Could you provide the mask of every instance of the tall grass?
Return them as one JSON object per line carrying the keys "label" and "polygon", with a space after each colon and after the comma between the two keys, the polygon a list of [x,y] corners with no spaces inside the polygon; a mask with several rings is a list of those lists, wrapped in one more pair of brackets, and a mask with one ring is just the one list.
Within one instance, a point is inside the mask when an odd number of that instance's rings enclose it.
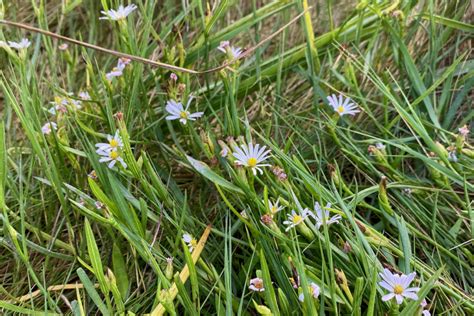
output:
{"label": "tall grass", "polygon": [[[105,75],[117,66],[117,57],[90,47],[69,44],[46,35],[4,25],[0,29],[0,209],[0,309],[3,314],[252,315],[386,315],[419,315],[425,309],[433,314],[470,315],[474,313],[473,293],[474,179],[474,151],[469,132],[463,136],[474,116],[472,109],[473,65],[470,40],[474,30],[469,17],[473,9],[469,1],[194,1],[134,1],[138,8],[122,21],[99,20],[101,10],[117,9],[121,1],[0,1],[0,19],[26,24],[103,48],[199,72],[190,74],[132,60],[118,77],[108,80]],[[381,299],[388,291],[379,285],[383,268],[402,274],[417,273],[411,286],[420,288],[416,299],[405,298],[401,304]],[[236,164],[235,146],[254,143],[272,150],[261,175]],[[112,169],[100,161],[95,146],[117,131],[123,142],[122,156],[126,169],[118,162]],[[340,221],[319,225],[310,216],[290,230],[284,223],[292,211],[312,210],[316,201]],[[192,95],[189,112],[204,112],[203,116],[186,124],[167,119],[166,102],[172,99],[186,103]],[[328,104],[327,96],[340,93],[356,102],[360,114],[339,116]],[[246,57],[232,63],[217,47],[226,39],[233,46],[250,50]],[[47,111],[57,96],[67,101],[67,111],[53,115]],[[8,46],[8,41],[18,41],[24,37],[33,42],[29,48],[17,50]],[[255,291],[249,287],[253,278],[262,279],[264,291]],[[285,208],[270,216],[269,202],[278,201]],[[45,134],[41,130],[47,122],[57,123],[57,129]],[[192,250],[182,238],[185,233],[195,239]],[[213,72],[202,72],[228,63],[227,67]],[[81,100],[80,91],[89,93],[91,100]],[[82,101],[79,109],[71,108],[74,101]],[[300,13],[297,23],[287,23]],[[320,287],[316,296],[311,285]]]}

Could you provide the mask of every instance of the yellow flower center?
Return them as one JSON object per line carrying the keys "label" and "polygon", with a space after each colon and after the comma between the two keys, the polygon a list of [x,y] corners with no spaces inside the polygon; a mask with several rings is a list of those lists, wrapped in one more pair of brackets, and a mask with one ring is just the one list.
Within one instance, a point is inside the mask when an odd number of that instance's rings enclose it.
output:
{"label": "yellow flower center", "polygon": [[339,113],[343,113],[345,109],[344,108],[343,106],[339,106],[337,109],[338,114]]}
{"label": "yellow flower center", "polygon": [[259,281],[261,280],[256,280],[253,284],[254,287],[258,289],[262,289],[263,287],[263,282]]}
{"label": "yellow flower center", "polygon": [[271,211],[272,213],[276,213],[278,209],[277,208],[275,205],[271,207]]}
{"label": "yellow flower center", "polygon": [[294,215],[293,218],[293,222],[294,224],[298,224],[302,219],[303,218],[299,215]]}
{"label": "yellow flower center", "polygon": [[395,294],[399,295],[403,293],[403,287],[400,285],[398,284],[394,286],[393,290],[394,294]]}
{"label": "yellow flower center", "polygon": [[190,244],[194,249],[197,245],[197,240],[196,239],[192,239],[190,242]]}
{"label": "yellow flower center", "polygon": [[118,141],[116,139],[112,139],[109,141],[109,145],[114,148],[116,148],[118,145]]}
{"label": "yellow flower center", "polygon": [[63,98],[59,96],[55,96],[55,97],[54,99],[56,104],[60,105],[62,103],[63,99]]}
{"label": "yellow flower center", "polygon": [[257,159],[253,157],[249,158],[247,161],[247,165],[250,167],[255,167],[257,164]]}
{"label": "yellow flower center", "polygon": [[180,117],[183,119],[187,119],[188,117],[188,112],[186,111],[181,111],[180,113]]}
{"label": "yellow flower center", "polygon": [[111,151],[109,155],[109,157],[113,159],[117,159],[119,156],[119,155],[117,151]]}

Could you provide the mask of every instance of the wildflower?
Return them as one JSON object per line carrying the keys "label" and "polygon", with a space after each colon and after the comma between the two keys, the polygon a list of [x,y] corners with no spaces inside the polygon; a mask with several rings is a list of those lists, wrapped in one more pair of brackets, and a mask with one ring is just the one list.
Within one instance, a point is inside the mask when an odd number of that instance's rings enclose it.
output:
{"label": "wildflower", "polygon": [[98,201],[97,200],[94,204],[96,208],[97,209],[99,210],[103,208],[104,206],[104,204],[102,202]]}
{"label": "wildflower", "polygon": [[57,96],[53,99],[55,100],[49,103],[53,105],[48,111],[50,114],[55,115],[59,112],[64,113],[68,112],[67,111],[68,100],[65,98],[58,96]]}
{"label": "wildflower", "polygon": [[391,273],[388,269],[384,269],[383,273],[379,273],[382,279],[379,283],[380,286],[389,291],[389,293],[383,296],[382,299],[383,301],[387,301],[395,297],[397,304],[401,304],[404,298],[409,298],[415,300],[419,299],[416,293],[419,291],[419,287],[409,287],[410,284],[416,276],[416,272],[411,273],[407,275],[401,274],[395,274]]}
{"label": "wildflower", "polygon": [[294,289],[298,289],[300,284],[299,276],[297,274],[296,277],[296,281],[294,277],[289,277],[289,280],[292,285],[292,286]]}
{"label": "wildflower", "polygon": [[68,44],[66,43],[64,43],[58,46],[58,48],[59,50],[64,51],[68,49]]}
{"label": "wildflower", "polygon": [[425,316],[431,316],[431,314],[429,310],[430,309],[426,309],[424,308],[428,305],[426,299],[423,299],[421,303],[420,304],[421,308],[422,306],[422,315]]}
{"label": "wildflower", "polygon": [[220,156],[224,158],[228,156],[229,151],[228,147],[223,147],[221,151],[220,152]]}
{"label": "wildflower", "polygon": [[230,45],[229,41],[222,41],[217,49],[222,52],[226,54],[232,59],[236,59],[242,55],[243,51],[240,47],[235,47]]}
{"label": "wildflower", "polygon": [[360,112],[357,108],[357,106],[353,103],[351,103],[352,99],[348,98],[343,99],[342,95],[337,96],[334,94],[332,95],[327,97],[330,106],[332,106],[334,110],[335,111],[340,115],[338,116],[342,116],[346,114],[353,115]]}
{"label": "wildflower", "polygon": [[250,280],[250,282],[249,289],[256,292],[263,292],[265,289],[263,283],[263,279],[257,277]]}
{"label": "wildflower", "polygon": [[185,233],[182,238],[183,240],[187,245],[190,253],[194,252],[193,251],[197,246],[197,240],[190,235],[191,234]]}
{"label": "wildflower", "polygon": [[466,126],[468,125],[464,125],[464,126],[458,129],[459,132],[462,136],[466,137],[469,133],[470,131],[468,127]]}
{"label": "wildflower", "polygon": [[117,66],[112,69],[112,71],[106,74],[106,78],[109,82],[110,81],[115,77],[119,77],[123,75],[123,72],[127,65],[130,64],[131,60],[127,58],[123,58],[123,57],[118,59]]}
{"label": "wildflower", "polygon": [[88,177],[94,180],[98,178],[97,175],[96,171],[94,170],[92,170],[88,175]]}
{"label": "wildflower", "polygon": [[57,124],[54,122],[48,122],[42,126],[41,130],[44,135],[48,135],[50,134],[52,130],[57,130]]}
{"label": "wildflower", "polygon": [[386,147],[386,146],[379,142],[375,144],[375,147],[380,150],[384,150]]}
{"label": "wildflower", "polygon": [[244,166],[250,168],[255,176],[258,170],[263,175],[263,171],[259,167],[270,166],[269,164],[262,164],[260,163],[269,158],[270,149],[265,152],[266,146],[262,146],[261,149],[259,143],[254,146],[251,142],[248,146],[244,144],[240,147],[234,147],[235,153],[234,151],[233,155],[237,160],[234,162],[238,165]]}
{"label": "wildflower", "polygon": [[82,91],[78,93],[79,98],[80,98],[85,101],[87,101],[91,100],[91,98],[88,92],[86,91]]}
{"label": "wildflower", "polygon": [[301,223],[307,218],[307,214],[306,213],[302,214],[298,214],[295,210],[292,210],[291,214],[287,214],[288,218],[289,219],[285,221],[282,223],[288,226],[285,230],[285,231],[289,231],[291,228],[295,227]]}
{"label": "wildflower", "polygon": [[248,219],[248,215],[246,211],[244,210],[240,212],[240,214],[244,219]]}
{"label": "wildflower", "polygon": [[274,215],[286,207],[284,206],[279,206],[279,197],[275,203],[272,203],[269,199],[268,204],[271,216],[273,217]]}
{"label": "wildflower", "polygon": [[28,48],[31,44],[31,43],[28,39],[24,38],[19,42],[8,41],[8,45],[12,48],[19,50]]}
{"label": "wildflower", "polygon": [[281,168],[277,166],[273,166],[272,169],[273,174],[277,177],[279,181],[283,181],[287,179],[287,175],[282,168]]}
{"label": "wildflower", "polygon": [[[323,210],[318,202],[315,202],[314,207],[314,212],[311,211],[307,209],[306,208],[304,212],[308,215],[312,217],[316,220],[316,225],[318,229],[324,224],[329,225],[334,223],[338,223],[341,218],[341,216],[340,215],[336,215],[330,218],[329,217],[329,211],[323,211]],[[328,203],[325,208],[327,208],[326,209],[331,207],[331,203]]]}
{"label": "wildflower", "polygon": [[118,130],[116,130],[116,132],[114,136],[110,135],[107,135],[107,137],[108,143],[98,143],[95,145],[98,149],[96,150],[97,154],[100,151],[108,152],[112,151],[116,151],[123,148],[123,142],[121,138]]}
{"label": "wildflower", "polygon": [[124,167],[122,168],[127,168],[127,165],[123,159],[120,155],[120,154],[116,149],[112,149],[107,151],[102,150],[98,150],[96,151],[101,157],[98,162],[108,162],[108,168],[113,168],[117,161]]}
{"label": "wildflower", "polygon": [[178,80],[178,76],[174,73],[171,73],[170,75],[170,79],[175,82]]}
{"label": "wildflower", "polygon": [[71,99],[70,98],[69,103],[73,108],[75,110],[80,110],[82,107],[82,101],[73,99]]}
{"label": "wildflower", "polygon": [[[314,299],[317,299],[319,297],[320,293],[320,287],[316,284],[313,282],[311,282],[309,286],[309,290],[311,295]],[[304,302],[304,293],[301,293],[298,298],[301,302]]]}
{"label": "wildflower", "polygon": [[181,102],[177,102],[173,100],[169,100],[166,105],[166,110],[170,115],[166,116],[166,120],[174,120],[179,119],[180,122],[185,125],[188,120],[194,121],[205,113],[203,112],[190,113],[188,109],[193,98],[194,97],[189,97],[188,101],[185,109]]}
{"label": "wildflower", "polygon": [[116,21],[123,20],[131,13],[135,10],[137,9],[137,7],[134,3],[125,7],[122,5],[119,6],[117,10],[113,10],[113,9],[105,11],[101,11],[101,13],[105,16],[98,18],[101,20],[111,20]]}
{"label": "wildflower", "polygon": [[458,162],[458,158],[456,154],[456,152],[454,149],[448,152],[448,160],[452,162]]}

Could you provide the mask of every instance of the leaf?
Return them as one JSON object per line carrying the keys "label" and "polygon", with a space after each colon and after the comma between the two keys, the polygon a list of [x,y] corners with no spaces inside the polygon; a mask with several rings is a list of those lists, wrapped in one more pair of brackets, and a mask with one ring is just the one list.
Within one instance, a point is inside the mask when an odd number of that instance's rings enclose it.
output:
{"label": "leaf", "polygon": [[98,308],[102,314],[103,315],[110,315],[110,313],[104,303],[101,299],[93,284],[82,268],[78,268],[77,273],[80,279],[83,284],[85,289],[89,296]]}
{"label": "leaf", "polygon": [[212,171],[208,165],[201,161],[195,159],[187,155],[188,162],[192,165],[194,169],[209,180],[215,184],[227,189],[238,193],[243,194],[242,190],[213,171]]}
{"label": "leaf", "polygon": [[122,297],[122,298],[126,299],[129,286],[129,282],[128,275],[123,256],[118,245],[114,243],[112,252],[112,256],[113,270],[116,277],[117,285],[118,288]]}

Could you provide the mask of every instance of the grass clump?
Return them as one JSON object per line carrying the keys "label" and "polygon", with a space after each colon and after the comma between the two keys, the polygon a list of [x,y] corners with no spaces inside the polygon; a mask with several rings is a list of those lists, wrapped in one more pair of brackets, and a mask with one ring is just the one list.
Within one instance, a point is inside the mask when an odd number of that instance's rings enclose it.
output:
{"label": "grass clump", "polygon": [[473,69],[469,42],[474,29],[469,22],[469,1],[322,1],[311,7],[309,1],[230,1],[212,2],[138,1],[0,1],[0,92],[0,246],[1,273],[0,308],[3,314],[252,315],[426,315],[430,314],[473,315],[472,277],[474,216],[472,208],[474,151],[471,138]]}

